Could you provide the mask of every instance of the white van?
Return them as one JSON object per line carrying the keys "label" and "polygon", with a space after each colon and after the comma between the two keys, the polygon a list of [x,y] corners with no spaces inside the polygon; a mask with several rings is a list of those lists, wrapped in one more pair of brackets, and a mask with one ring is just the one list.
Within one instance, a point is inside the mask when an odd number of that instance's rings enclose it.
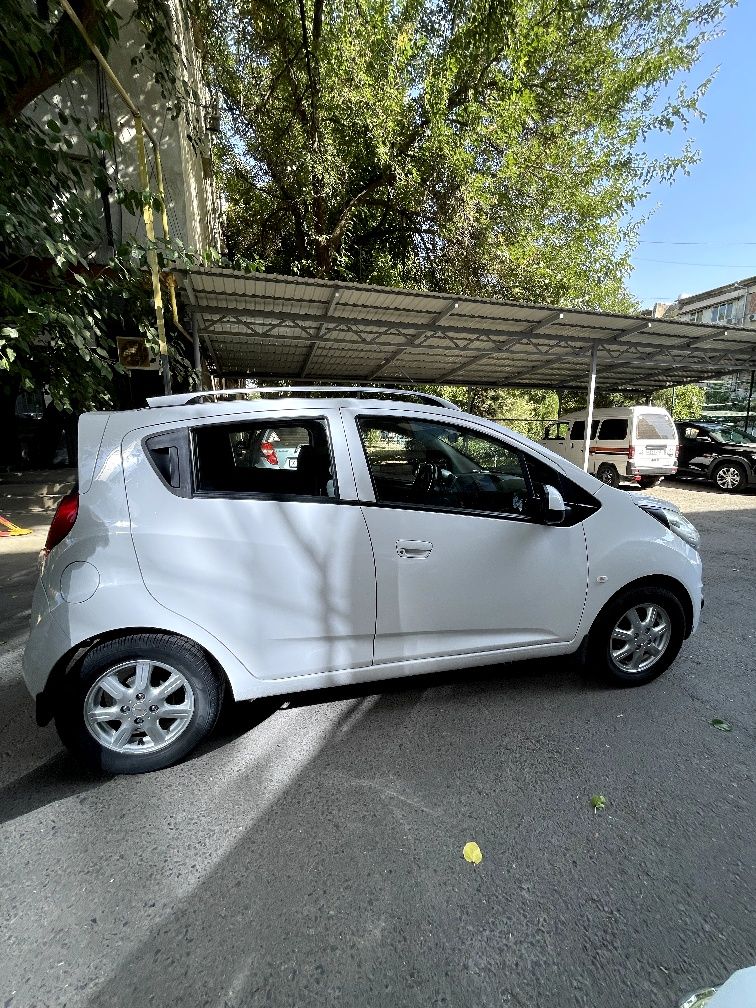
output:
{"label": "white van", "polygon": [[[658,485],[664,476],[673,476],[677,470],[678,440],[676,428],[670,415],[664,408],[648,406],[633,406],[599,409],[594,410],[591,432],[588,465],[588,471],[606,484],[616,487],[622,482],[638,483],[643,489]],[[548,425],[544,431],[543,444],[553,451],[582,468],[587,410],[567,415]]]}

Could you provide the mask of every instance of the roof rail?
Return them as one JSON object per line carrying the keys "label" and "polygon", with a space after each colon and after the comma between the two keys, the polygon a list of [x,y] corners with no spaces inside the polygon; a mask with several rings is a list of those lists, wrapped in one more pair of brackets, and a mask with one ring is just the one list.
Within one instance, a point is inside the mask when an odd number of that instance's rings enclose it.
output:
{"label": "roof rail", "polygon": [[324,397],[385,398],[400,399],[410,401],[417,400],[454,409],[462,408],[444,398],[418,391],[366,386],[362,387],[344,386],[281,386],[277,387],[265,387],[243,388],[213,391],[195,392],[147,398],[149,408],[157,408],[169,406],[198,405],[203,403],[245,399],[274,398],[281,396],[319,396]]}

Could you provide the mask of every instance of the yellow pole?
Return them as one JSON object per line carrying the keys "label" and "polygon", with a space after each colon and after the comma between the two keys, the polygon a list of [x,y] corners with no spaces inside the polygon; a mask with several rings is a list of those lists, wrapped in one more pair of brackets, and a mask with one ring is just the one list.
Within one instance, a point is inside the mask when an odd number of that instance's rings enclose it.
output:
{"label": "yellow pole", "polygon": [[[154,151],[157,184],[161,205],[161,220],[164,237],[168,243],[170,235],[161,156],[157,145],[153,145]],[[192,337],[179,322],[177,301],[175,292],[176,284],[175,276],[170,271],[167,275],[167,280],[173,323],[189,342],[193,342]]]}
{"label": "yellow pole", "polygon": [[[166,202],[159,146],[150,130],[145,126],[138,108],[120,82],[99,48],[93,41],[68,0],[60,0],[61,5],[73,22],[97,61],[133,116],[135,123],[140,180],[144,193],[150,193],[150,188],[144,144],[144,134],[146,134],[153,148],[161,207],[163,233],[167,244],[170,237],[166,207]],[[154,245],[155,240],[153,209],[150,201],[143,212],[147,237],[153,246],[147,255],[152,277],[154,302],[159,340],[164,385],[166,392],[170,392],[171,381],[157,255]],[[179,322],[175,291],[175,279],[170,272],[168,278],[169,295],[174,324],[190,343],[192,339]]]}
{"label": "yellow pole", "polygon": [[147,252],[147,257],[152,279],[153,295],[157,325],[161,367],[165,393],[169,394],[171,390],[171,380],[163,308],[159,268],[155,243],[154,219],[144,140],[144,130],[141,115],[136,114],[134,118],[136,133],[136,140],[140,182],[145,198],[143,209],[146,234],[149,245]]}

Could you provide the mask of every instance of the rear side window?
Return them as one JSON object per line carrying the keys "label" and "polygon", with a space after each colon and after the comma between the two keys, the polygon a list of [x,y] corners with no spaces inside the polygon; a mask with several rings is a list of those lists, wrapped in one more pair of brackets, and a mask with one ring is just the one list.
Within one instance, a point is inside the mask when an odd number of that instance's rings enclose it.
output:
{"label": "rear side window", "polygon": [[337,485],[326,425],[322,420],[262,422],[251,423],[211,425],[194,428],[193,435],[196,492],[200,493],[256,495],[267,497],[297,497],[333,499],[337,497]]}
{"label": "rear side window", "polygon": [[641,440],[654,439],[675,440],[677,435],[673,422],[667,414],[659,413],[640,413],[637,418],[636,429],[636,437]]}
{"label": "rear side window", "polygon": [[[578,420],[573,423],[570,435],[571,440],[584,440],[585,436],[585,420]],[[599,421],[597,420],[593,420],[591,430],[591,439],[595,439]]]}
{"label": "rear side window", "polygon": [[628,423],[627,419],[617,418],[607,418],[602,421],[598,435],[598,440],[603,441],[626,440],[628,432]]}

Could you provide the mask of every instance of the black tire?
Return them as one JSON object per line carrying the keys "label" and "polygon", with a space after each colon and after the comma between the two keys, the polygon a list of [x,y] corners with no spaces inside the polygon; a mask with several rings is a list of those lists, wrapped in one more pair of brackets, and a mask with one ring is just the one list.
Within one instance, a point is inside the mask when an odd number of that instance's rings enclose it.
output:
{"label": "black tire", "polygon": [[604,483],[617,489],[620,485],[620,476],[615,466],[609,463],[602,463],[599,467],[596,473],[596,477]]}
{"label": "black tire", "polygon": [[659,476],[654,477],[641,477],[640,481],[640,485],[642,489],[649,489],[658,486],[662,481],[663,477]]}
{"label": "black tire", "polygon": [[[669,590],[653,586],[639,586],[622,592],[609,602],[597,618],[590,632],[586,650],[586,663],[588,670],[614,686],[626,687],[643,685],[658,677],[673,663],[679,652],[685,635],[685,617],[682,605],[677,596]],[[626,633],[623,617],[636,607],[642,608],[655,606],[663,611],[669,622],[669,639],[662,653],[650,666],[637,672],[628,670],[618,663],[612,651],[612,637],[619,624]]]}
{"label": "black tire", "polygon": [[745,486],[747,482],[747,474],[744,467],[738,462],[723,461],[714,466],[711,472],[711,478],[715,485],[722,491],[732,493],[736,493],[742,490]]}
{"label": "black tire", "polygon": [[[170,634],[147,633],[131,635],[102,643],[91,649],[63,685],[59,695],[55,713],[55,724],[61,740],[72,753],[96,769],[115,774],[138,774],[166,768],[181,760],[213,729],[220,713],[223,695],[223,682],[210,665],[203,650],[195,642]],[[181,719],[181,728],[174,739],[165,742],[156,750],[118,752],[100,743],[88,728],[85,716],[85,703],[101,677],[110,670],[123,668],[122,676],[128,677],[127,665],[139,661],[150,662],[150,681],[159,684],[165,668],[176,671],[189,687],[181,686],[177,694],[186,698],[188,710],[191,692],[191,714]],[[129,744],[136,745],[144,731],[134,725]],[[151,718],[147,711],[139,710],[143,720]],[[159,719],[159,715],[151,716],[162,721],[162,725],[179,723]],[[130,706],[129,718],[118,718],[125,723],[134,716]]]}

